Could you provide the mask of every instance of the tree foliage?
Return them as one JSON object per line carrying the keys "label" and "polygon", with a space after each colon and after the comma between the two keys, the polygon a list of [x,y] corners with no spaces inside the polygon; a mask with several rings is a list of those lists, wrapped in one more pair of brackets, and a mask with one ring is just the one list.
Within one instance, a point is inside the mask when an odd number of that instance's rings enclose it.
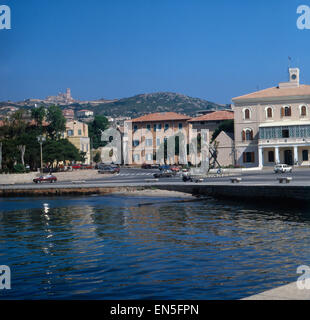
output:
{"label": "tree foliage", "polygon": [[226,120],[222,122],[214,132],[212,136],[212,143],[215,140],[222,130],[223,131],[233,133],[234,131],[234,120]]}
{"label": "tree foliage", "polygon": [[101,142],[101,137],[102,131],[106,130],[109,126],[109,124],[108,120],[105,116],[101,115],[96,115],[94,119],[89,125],[89,136],[91,140],[93,149],[97,149],[106,145],[106,142]]}

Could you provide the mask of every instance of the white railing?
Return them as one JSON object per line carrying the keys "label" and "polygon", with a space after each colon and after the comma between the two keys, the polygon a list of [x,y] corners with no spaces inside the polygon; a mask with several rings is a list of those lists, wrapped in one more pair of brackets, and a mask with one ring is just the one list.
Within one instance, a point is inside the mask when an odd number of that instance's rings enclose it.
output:
{"label": "white railing", "polygon": [[259,139],[258,144],[259,145],[266,145],[270,144],[271,145],[278,144],[282,145],[281,144],[285,145],[286,144],[301,144],[310,143],[310,139],[304,138],[280,138],[282,139],[277,138],[275,139]]}

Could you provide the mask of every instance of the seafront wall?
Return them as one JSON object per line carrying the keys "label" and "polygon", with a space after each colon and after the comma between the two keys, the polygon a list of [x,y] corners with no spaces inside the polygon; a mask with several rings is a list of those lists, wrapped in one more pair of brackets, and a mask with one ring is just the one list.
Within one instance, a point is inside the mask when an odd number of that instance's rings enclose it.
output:
{"label": "seafront wall", "polygon": [[32,182],[32,180],[36,177],[38,173],[36,172],[30,172],[32,173],[18,174],[0,174],[0,185],[12,184],[27,183]]}
{"label": "seafront wall", "polygon": [[119,185],[117,186],[104,184],[70,184],[59,186],[49,185],[34,185],[22,187],[22,186],[5,186],[0,187],[0,197],[17,196],[56,196],[73,195],[110,194],[130,191],[134,195],[133,191],[137,190],[160,189],[158,190],[176,191],[191,194],[198,196],[210,196],[218,198],[240,200],[251,200],[251,199],[267,201],[271,201],[275,203],[293,202],[295,203],[310,202],[310,186],[286,185],[252,185],[230,184],[210,184],[206,185],[192,183],[184,184],[139,184],[127,186]]}

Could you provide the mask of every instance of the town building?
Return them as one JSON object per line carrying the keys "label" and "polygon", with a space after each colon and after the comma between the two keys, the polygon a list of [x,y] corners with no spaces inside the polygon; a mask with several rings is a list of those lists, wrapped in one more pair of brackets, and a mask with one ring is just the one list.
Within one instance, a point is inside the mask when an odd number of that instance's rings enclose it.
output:
{"label": "town building", "polygon": [[[216,159],[218,163],[219,164],[215,163],[214,162],[215,167],[218,167],[218,164],[222,167],[234,166],[235,164],[235,157],[234,138],[234,134],[230,132],[222,131],[221,131],[214,141],[213,146],[215,152],[216,150]],[[212,164],[213,159],[211,159],[210,163]]]}
{"label": "town building", "polygon": [[65,93],[60,93],[56,96],[50,96],[46,98],[45,102],[55,104],[71,104],[75,102],[71,95],[71,90],[72,89],[68,88]]}
{"label": "town building", "polygon": [[63,138],[67,138],[77,149],[86,153],[85,159],[86,157],[86,159],[85,163],[90,164],[91,162],[90,141],[90,139],[88,135],[88,125],[84,123],[77,121],[68,121],[66,124],[66,130],[63,135]]}
{"label": "town building", "polygon": [[75,114],[73,109],[64,109],[62,112],[65,118],[70,121],[70,120],[74,120]]}
{"label": "town building", "polygon": [[[160,113],[148,114],[138,118],[126,121],[124,125],[124,153],[127,157],[127,162],[130,164],[135,163],[133,164],[151,163],[155,162],[156,154],[160,148],[163,151],[165,143],[168,139],[176,136],[179,131],[184,132],[184,139],[187,145],[188,141],[188,124],[189,116],[184,115],[173,112],[164,112]],[[176,154],[173,158],[165,159],[161,159],[160,163],[168,162],[172,164],[179,162],[179,156]]]}
{"label": "town building", "polygon": [[257,167],[272,166],[277,163],[285,163],[289,165],[296,165],[303,166],[310,165],[309,159],[310,143],[310,85],[304,85],[300,84],[300,70],[297,68],[289,68],[289,82],[281,83],[277,86],[238,97],[232,99],[234,104],[233,108],[235,112],[235,143],[237,164],[246,167]]}
{"label": "town building", "polygon": [[191,131],[196,129],[198,134],[203,129],[207,129],[209,130],[210,138],[211,139],[214,132],[219,126],[222,122],[229,120],[233,120],[234,118],[234,112],[231,110],[224,110],[222,111],[215,111],[208,113],[202,115],[194,118],[192,118],[188,121],[189,123],[189,130]]}
{"label": "town building", "polygon": [[94,112],[90,110],[82,109],[84,110],[81,110],[77,111],[77,117],[80,118],[87,118],[92,117],[94,116]]}

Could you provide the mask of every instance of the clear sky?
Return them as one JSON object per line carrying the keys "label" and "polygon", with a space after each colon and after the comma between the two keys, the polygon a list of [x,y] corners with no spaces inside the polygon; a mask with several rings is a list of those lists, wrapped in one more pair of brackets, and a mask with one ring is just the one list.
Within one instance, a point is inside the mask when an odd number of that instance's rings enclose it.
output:
{"label": "clear sky", "polygon": [[221,103],[230,103],[232,97],[275,85],[279,82],[287,80],[288,55],[293,58],[293,65],[301,67],[301,82],[310,84],[310,30],[299,31],[296,26],[297,15],[296,11],[299,4],[310,5],[310,1],[280,0],[232,0],[87,0],[0,0],[0,4],[10,5],[12,12],[12,30],[0,30],[0,80],[0,100],[22,100],[28,98],[44,98],[49,95],[54,95],[70,86],[74,98],[80,99],[115,98],[129,97],[136,94],[163,91],[172,91]]}

